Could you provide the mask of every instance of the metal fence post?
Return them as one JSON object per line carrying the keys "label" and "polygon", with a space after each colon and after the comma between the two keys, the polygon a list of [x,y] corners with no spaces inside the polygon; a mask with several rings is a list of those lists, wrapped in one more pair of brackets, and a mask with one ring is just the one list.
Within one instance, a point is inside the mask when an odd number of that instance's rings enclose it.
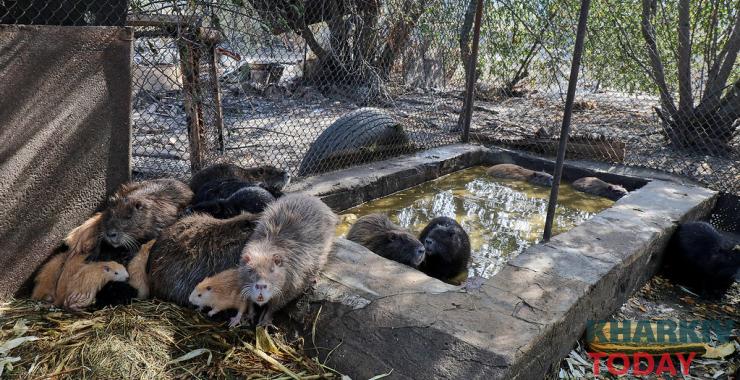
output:
{"label": "metal fence post", "polygon": [[472,49],[468,64],[468,75],[466,79],[466,86],[463,111],[464,113],[462,131],[462,142],[469,142],[469,137],[470,127],[472,116],[472,111],[474,99],[476,75],[475,73],[477,62],[480,34],[480,29],[483,10],[483,4],[484,0],[478,0],[478,1],[474,23]]}
{"label": "metal fence post", "polygon": [[570,129],[575,94],[577,85],[578,75],[587,25],[587,21],[590,3],[590,0],[582,0],[581,3],[575,46],[573,55],[562,125],[554,173],[554,180],[550,195],[543,237],[544,241],[548,241],[552,235],[552,230],[562,172]]}

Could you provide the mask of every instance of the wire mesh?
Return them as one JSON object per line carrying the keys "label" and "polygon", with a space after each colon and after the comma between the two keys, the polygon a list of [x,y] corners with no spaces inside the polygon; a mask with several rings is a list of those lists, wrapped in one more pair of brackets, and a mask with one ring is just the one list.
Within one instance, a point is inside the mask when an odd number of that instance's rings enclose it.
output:
{"label": "wire mesh", "polygon": [[[294,175],[316,173],[420,149],[459,141],[465,74],[476,0],[231,0],[227,1],[127,0],[0,1],[0,23],[68,25],[127,25],[135,27],[133,126],[133,166],[137,177],[189,176],[192,170],[215,162],[230,161],[244,166],[267,165],[282,167]],[[740,21],[735,0],[708,0],[704,2],[643,0],[633,1],[599,0],[592,4],[566,159],[588,159],[653,168],[691,178],[717,190],[740,195],[738,120],[740,116],[740,65],[736,64],[740,40]],[[577,0],[485,0],[471,130],[472,141],[524,150],[547,156],[555,156],[579,5]],[[308,150],[334,149],[329,160],[317,160]],[[334,122],[344,123],[343,133],[330,132]],[[313,161],[311,169],[300,170]]]}

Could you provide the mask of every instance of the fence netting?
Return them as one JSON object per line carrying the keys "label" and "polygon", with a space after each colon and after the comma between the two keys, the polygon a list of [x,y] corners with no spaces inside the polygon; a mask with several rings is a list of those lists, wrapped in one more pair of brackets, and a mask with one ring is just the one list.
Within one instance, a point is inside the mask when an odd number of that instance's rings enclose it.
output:
{"label": "fence netting", "polygon": [[[0,23],[67,25],[131,25],[135,30],[133,73],[133,166],[137,177],[188,176],[194,170],[214,162],[228,161],[244,165],[272,165],[285,168],[295,175],[309,175],[425,148],[459,142],[466,72],[477,0],[231,0],[227,1],[119,0],[0,1]],[[637,1],[592,0],[567,157],[647,167],[691,178],[717,190],[740,195],[740,143],[737,131],[740,117],[740,65],[736,62],[740,43],[740,17],[736,0],[645,0]],[[475,99],[470,134],[472,141],[554,156],[557,147],[580,2],[575,0],[485,0],[475,78]]]}

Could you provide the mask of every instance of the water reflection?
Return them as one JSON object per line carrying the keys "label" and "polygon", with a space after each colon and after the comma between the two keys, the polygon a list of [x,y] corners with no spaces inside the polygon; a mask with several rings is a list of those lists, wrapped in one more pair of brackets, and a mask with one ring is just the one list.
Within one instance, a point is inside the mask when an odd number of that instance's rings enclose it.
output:
{"label": "water reflection", "polygon": [[[386,213],[395,222],[417,234],[433,217],[444,216],[455,218],[469,234],[474,257],[468,276],[482,276],[487,278],[495,274],[506,261],[541,239],[549,195],[549,188],[537,187],[521,181],[495,179],[485,174],[485,167],[473,167],[358,206],[345,211],[342,223],[337,230],[337,234],[345,234],[356,217],[376,212]],[[560,189],[553,234],[567,231],[598,212],[611,206],[613,202],[607,199],[577,192],[568,184],[563,184]]]}

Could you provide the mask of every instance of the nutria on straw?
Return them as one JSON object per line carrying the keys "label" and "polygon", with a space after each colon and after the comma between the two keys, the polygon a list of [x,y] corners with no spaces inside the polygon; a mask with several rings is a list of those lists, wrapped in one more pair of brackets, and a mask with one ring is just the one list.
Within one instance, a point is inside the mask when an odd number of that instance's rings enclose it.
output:
{"label": "nutria on straw", "polygon": [[271,192],[276,197],[282,195],[282,190],[290,181],[290,175],[284,170],[269,166],[264,166],[249,168],[243,168],[233,164],[223,163],[209,166],[195,173],[190,182],[190,187],[196,196],[194,203],[219,198],[226,198],[238,189],[232,189],[225,194],[217,197],[215,191],[221,191],[217,189],[223,186],[222,182],[239,182],[246,183],[251,186],[260,186]]}
{"label": "nutria on straw", "polygon": [[276,199],[270,192],[263,188],[256,186],[248,186],[239,189],[226,198],[220,198],[201,202],[187,208],[185,213],[201,212],[209,214],[217,218],[222,219],[233,217],[244,211],[255,214],[261,213],[269,203]]}
{"label": "nutria on straw", "polygon": [[237,309],[237,313],[230,321],[229,326],[233,327],[239,325],[244,313],[247,311],[248,303],[241,293],[238,269],[232,268],[218,273],[212,276],[207,277],[196,286],[189,296],[189,302],[194,305],[200,310],[204,307],[209,307],[212,309],[208,312],[208,316],[213,316],[221,311],[231,309]]}
{"label": "nutria on straw", "polygon": [[[271,323],[273,314],[304,293],[315,280],[326,262],[334,239],[338,218],[326,204],[316,197],[302,194],[288,194],[269,205],[260,218],[250,240],[243,249],[239,268],[242,296],[263,308],[258,320],[258,325],[267,325]],[[249,319],[254,319],[254,315],[249,315]]]}
{"label": "nutria on straw", "polygon": [[352,226],[347,235],[347,239],[355,242],[367,248],[371,251],[381,256],[415,268],[421,264],[425,257],[425,250],[424,246],[413,234],[401,227],[393,223],[386,215],[377,213],[364,216],[358,219]]}

